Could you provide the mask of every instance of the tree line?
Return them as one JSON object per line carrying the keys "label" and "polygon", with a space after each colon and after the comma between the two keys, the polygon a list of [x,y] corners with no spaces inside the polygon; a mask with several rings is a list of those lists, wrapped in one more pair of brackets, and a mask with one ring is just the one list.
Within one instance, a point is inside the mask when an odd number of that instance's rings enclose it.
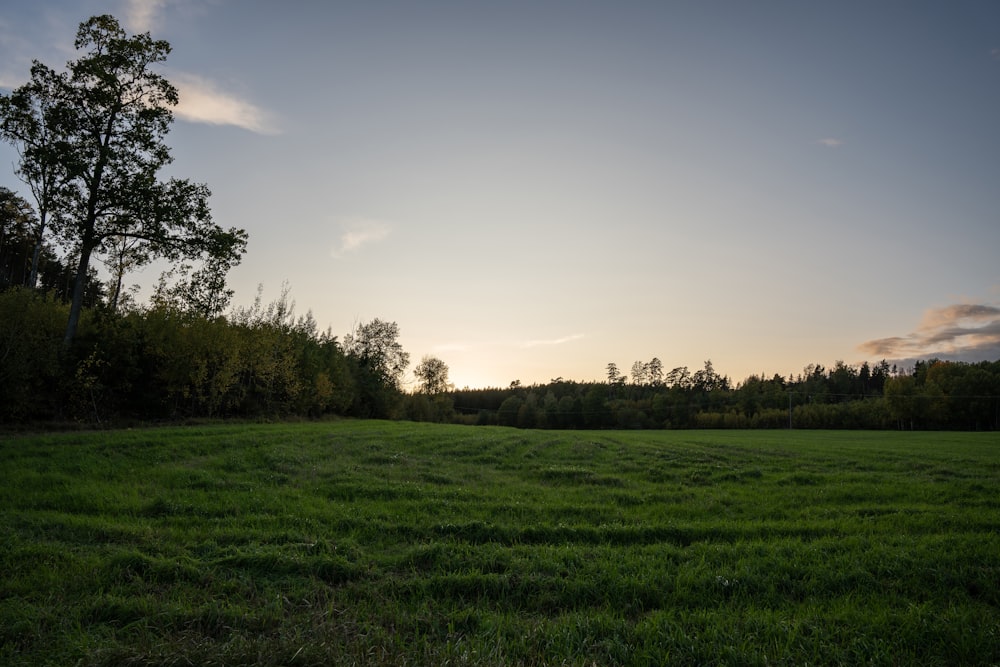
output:
{"label": "tree line", "polygon": [[710,360],[695,372],[681,366],[663,373],[661,363],[656,359],[634,363],[629,377],[621,373],[615,363],[607,364],[607,381],[581,383],[557,378],[548,383],[526,387],[515,381],[508,387],[450,392],[459,422],[533,428],[617,428],[621,429],[706,428],[936,429],[967,430],[1000,430],[1000,361],[972,363],[932,360],[918,361],[912,369],[902,370],[886,363],[849,365],[839,361],[829,368],[814,363],[795,376],[751,376],[734,386],[728,377],[717,374]]}
{"label": "tree line", "polygon": [[69,349],[62,342],[69,304],[57,293],[17,286],[0,292],[0,422],[116,424],[199,419],[276,419],[345,416],[552,429],[773,428],[828,428],[1000,430],[1000,361],[971,363],[928,360],[904,371],[885,363],[811,365],[793,377],[752,375],[736,385],[707,362],[695,372],[680,366],[662,374],[622,376],[611,367],[604,382],[579,382],[561,378],[527,387],[516,381],[504,388],[456,389],[449,384],[447,363],[425,356],[412,372],[413,384],[407,382],[410,357],[400,343],[397,323],[379,319],[357,324],[343,339],[319,328],[310,312],[299,316],[286,288],[275,302],[264,303],[260,295],[251,306],[232,309],[226,316],[206,316],[178,293],[159,289],[147,305],[112,309],[106,299],[83,309],[78,335]]}
{"label": "tree line", "polygon": [[277,300],[265,305],[259,297],[252,306],[233,309],[228,316],[207,317],[176,296],[159,291],[148,305],[113,311],[106,302],[83,309],[76,338],[68,349],[62,341],[70,304],[56,296],[20,286],[0,293],[0,421],[8,423],[69,422],[104,424],[209,418],[275,419],[296,417],[315,418],[330,414],[382,419],[397,416],[404,394],[401,380],[409,358],[398,342],[398,324],[377,319],[358,325],[341,341],[329,331],[320,331],[311,314],[296,316],[286,289]]}
{"label": "tree line", "polygon": [[[298,317],[286,287],[276,301],[231,309],[226,276],[247,250],[246,231],[218,226],[211,217],[208,186],[158,175],[172,159],[166,140],[178,91],[151,67],[165,61],[171,46],[144,34],[129,36],[111,15],[95,16],[80,25],[74,47],[84,53],[60,72],[34,61],[28,83],[0,97],[0,138],[14,146],[20,158],[14,170],[34,201],[0,187],[0,423],[66,422],[105,423],[213,418],[265,419],[335,415],[545,428],[1000,428],[1000,361],[971,364],[927,361],[906,372],[881,364],[811,366],[795,377],[750,377],[735,386],[708,362],[694,372],[683,366],[667,371],[659,358],[634,362],[627,374],[609,362],[605,381],[580,383],[559,378],[541,386],[454,390],[444,361],[428,356],[414,367],[415,391],[405,390],[410,357],[400,344],[398,324],[381,318],[359,324],[341,338],[319,329],[311,313]],[[137,304],[125,276],[158,258],[172,259],[174,268],[162,275],[149,303]],[[94,262],[102,262],[109,277],[101,280]]]}

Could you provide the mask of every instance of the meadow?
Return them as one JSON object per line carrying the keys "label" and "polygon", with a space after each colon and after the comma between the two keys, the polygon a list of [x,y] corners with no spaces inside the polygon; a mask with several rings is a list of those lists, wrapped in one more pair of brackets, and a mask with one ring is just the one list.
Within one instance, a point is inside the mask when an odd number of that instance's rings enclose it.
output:
{"label": "meadow", "polygon": [[0,664],[11,665],[1000,665],[1000,435],[993,433],[801,431],[546,431],[349,420],[318,423],[198,426],[2,437],[0,448]]}

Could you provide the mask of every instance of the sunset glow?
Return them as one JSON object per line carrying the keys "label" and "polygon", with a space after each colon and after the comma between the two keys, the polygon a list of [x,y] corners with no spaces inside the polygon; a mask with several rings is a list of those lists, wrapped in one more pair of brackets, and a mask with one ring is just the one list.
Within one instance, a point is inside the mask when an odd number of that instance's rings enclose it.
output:
{"label": "sunset glow", "polygon": [[[291,9],[279,3],[56,0],[12,3],[0,24],[0,82],[9,87],[23,82],[33,57],[54,65],[64,62],[78,22],[91,14],[109,13],[172,44],[168,76],[182,95],[170,139],[176,172],[211,187],[213,219],[249,232],[249,253],[229,277],[239,305],[278,297],[285,282],[300,314],[311,310],[320,327],[342,337],[357,322],[379,318],[399,322],[402,343],[415,360],[432,353],[447,362],[457,387],[603,378],[605,366],[659,357],[667,369],[712,363],[736,383],[751,374],[796,374],[809,364],[887,360],[904,365],[931,354],[960,360],[1000,359],[1000,131],[1000,6],[990,2],[913,3],[484,3],[308,3]],[[148,296],[163,266],[126,277]],[[22,186],[10,169],[0,171],[0,186]],[[1,145],[0,163],[16,161],[11,146]]]}

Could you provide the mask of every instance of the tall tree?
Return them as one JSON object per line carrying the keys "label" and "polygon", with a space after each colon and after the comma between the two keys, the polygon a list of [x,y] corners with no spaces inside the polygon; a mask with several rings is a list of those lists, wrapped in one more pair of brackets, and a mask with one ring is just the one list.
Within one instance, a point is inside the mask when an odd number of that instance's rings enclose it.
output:
{"label": "tall tree", "polygon": [[650,384],[657,387],[663,384],[663,376],[664,372],[662,362],[657,357],[653,357],[645,366],[645,370],[647,379]]}
{"label": "tall tree", "polygon": [[358,324],[353,331],[344,337],[344,349],[347,354],[357,360],[361,366],[373,374],[379,382],[388,387],[399,389],[403,374],[409,363],[409,355],[398,341],[399,329],[397,323],[384,321],[377,318],[370,322]]}
{"label": "tall tree", "polygon": [[356,325],[353,331],[345,336],[343,348],[354,379],[355,392],[351,410],[355,416],[383,418],[391,416],[400,398],[401,381],[405,370],[409,363],[409,356],[398,341],[399,329],[397,323],[384,321],[376,318],[370,322]]}
{"label": "tall tree", "polygon": [[695,372],[692,377],[692,383],[694,388],[698,391],[705,392],[709,392],[728,389],[728,379],[718,375],[715,371],[711,360],[705,361],[703,369]]}
{"label": "tall tree", "polygon": [[14,146],[19,155],[19,162],[14,172],[29,188],[35,200],[38,214],[34,227],[34,245],[28,286],[33,287],[37,285],[39,266],[50,215],[58,214],[60,193],[68,181],[67,165],[62,154],[66,147],[64,118],[64,112],[53,89],[44,83],[49,79],[46,67],[37,62],[33,63],[31,81],[6,96],[0,96],[0,138]]}
{"label": "tall tree", "polygon": [[642,385],[646,384],[647,378],[647,367],[642,361],[635,361],[631,368],[631,375],[633,384],[638,385]]}
{"label": "tall tree", "polygon": [[[80,254],[64,343],[73,342],[83,303],[86,278],[92,256],[106,252],[126,238],[137,239],[146,254],[175,260],[221,256],[234,264],[246,249],[246,231],[235,229],[224,230],[212,222],[207,202],[209,194],[207,186],[180,179],[158,180],[158,172],[173,160],[164,139],[173,120],[171,108],[178,103],[177,89],[151,68],[165,60],[171,49],[167,41],[154,41],[147,32],[129,37],[113,16],[105,15],[92,17],[80,25],[74,46],[85,53],[78,59],[67,63],[67,72],[57,72],[36,61],[31,70],[31,82],[13,92],[11,99],[26,98],[47,109],[46,122],[51,122],[51,159],[64,170],[65,186],[58,189],[56,232]],[[0,109],[6,114],[12,105],[5,103]]]}
{"label": "tall tree", "polygon": [[414,370],[414,374],[417,378],[420,384],[420,389],[423,393],[430,394],[439,394],[447,391],[449,387],[448,376],[449,370],[447,365],[441,359],[431,356],[424,356],[421,361]]}
{"label": "tall tree", "polygon": [[681,389],[686,389],[690,388],[691,382],[691,375],[687,366],[676,367],[667,374],[665,380],[666,385],[672,388]]}

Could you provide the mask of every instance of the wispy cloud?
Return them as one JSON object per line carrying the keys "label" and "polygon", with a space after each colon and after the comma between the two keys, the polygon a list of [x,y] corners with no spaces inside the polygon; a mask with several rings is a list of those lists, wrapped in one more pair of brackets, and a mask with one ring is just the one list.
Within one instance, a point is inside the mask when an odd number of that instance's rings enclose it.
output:
{"label": "wispy cloud", "polygon": [[575,334],[553,339],[509,340],[486,340],[474,342],[462,341],[455,341],[436,345],[433,349],[436,353],[480,351],[486,348],[503,348],[526,349],[545,346],[555,346],[565,344],[585,338],[585,334]]}
{"label": "wispy cloud", "polygon": [[829,137],[817,140],[815,143],[830,148],[836,148],[841,146],[845,143],[843,140],[836,138]]}
{"label": "wispy cloud", "polygon": [[575,334],[555,339],[541,340],[532,340],[521,343],[520,347],[527,348],[542,346],[548,346],[559,345],[575,341],[583,338],[584,334]]}
{"label": "wispy cloud", "polygon": [[996,60],[1000,61],[1000,48],[993,48],[990,53],[993,59]]}
{"label": "wispy cloud", "polygon": [[154,21],[158,18],[159,10],[166,4],[166,0],[126,0],[125,15],[125,21],[130,30],[138,33],[154,31]]}
{"label": "wispy cloud", "polygon": [[954,304],[944,307],[927,310],[915,331],[906,335],[890,337],[868,341],[858,346],[860,350],[872,356],[896,360],[908,360],[920,358],[937,357],[945,359],[974,361],[988,359],[1000,359],[1000,307],[986,304]]}
{"label": "wispy cloud", "polygon": [[[165,68],[164,75],[179,89],[179,104],[173,109],[176,117],[189,122],[233,126],[261,134],[277,134],[281,130],[272,114],[202,76]],[[57,66],[63,56],[74,59],[82,55],[71,50],[64,53],[67,44],[66,35],[72,35],[72,29],[62,21],[61,14],[48,14],[48,20],[37,25],[20,26],[0,18],[0,88],[14,88],[27,82],[32,58],[37,58],[51,66]],[[168,0],[125,0],[125,21],[130,31],[144,32],[154,28],[161,9],[167,5]],[[67,43],[72,46],[71,36]]]}
{"label": "wispy cloud", "polygon": [[376,220],[360,218],[351,218],[342,221],[340,224],[342,231],[337,244],[331,250],[331,256],[338,258],[357,251],[363,246],[382,241],[390,235],[391,228],[387,223]]}
{"label": "wispy cloud", "polygon": [[260,134],[276,134],[280,131],[270,114],[252,103],[221,89],[214,83],[200,76],[188,73],[171,72],[168,77],[178,90],[179,102],[174,111],[177,117],[190,122],[218,125],[229,125],[239,127]]}

